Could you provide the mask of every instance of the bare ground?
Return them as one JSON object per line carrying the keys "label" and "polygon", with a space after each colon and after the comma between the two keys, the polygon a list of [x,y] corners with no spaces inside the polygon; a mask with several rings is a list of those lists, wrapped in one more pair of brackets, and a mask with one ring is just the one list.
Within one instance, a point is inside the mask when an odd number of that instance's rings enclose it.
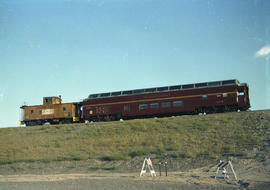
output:
{"label": "bare ground", "polygon": [[[187,190],[206,189],[260,189],[264,190],[269,189],[270,181],[269,158],[262,162],[258,162],[252,159],[233,160],[238,179],[236,181],[231,173],[229,179],[214,179],[214,176],[216,168],[215,164],[208,164],[207,166],[199,167],[192,169],[187,169],[184,171],[174,171],[171,167],[166,178],[164,171],[160,177],[157,166],[156,167],[156,171],[157,177],[151,177],[149,173],[145,176],[139,177],[141,164],[136,168],[136,172],[126,171],[121,168],[115,171],[107,171],[103,169],[99,169],[95,171],[91,171],[92,167],[86,166],[94,161],[71,163],[50,163],[35,165],[36,163],[22,165],[18,166],[5,166],[0,168],[0,190],[12,189],[16,190],[57,189],[113,189],[122,190],[127,189],[131,190],[136,189],[183,189]],[[101,165],[107,165],[104,161]],[[5,175],[4,170],[8,172]],[[109,163],[115,165],[117,163]],[[17,171],[13,170],[17,167]],[[71,167],[73,163],[75,166]],[[52,168],[54,164],[55,169]]]}

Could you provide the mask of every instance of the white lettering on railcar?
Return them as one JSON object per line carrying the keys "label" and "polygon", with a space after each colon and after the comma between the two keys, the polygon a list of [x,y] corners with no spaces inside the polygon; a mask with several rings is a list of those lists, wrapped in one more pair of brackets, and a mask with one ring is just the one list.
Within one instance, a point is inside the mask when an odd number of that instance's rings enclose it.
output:
{"label": "white lettering on railcar", "polygon": [[42,115],[49,115],[54,114],[54,109],[43,109],[42,111]]}

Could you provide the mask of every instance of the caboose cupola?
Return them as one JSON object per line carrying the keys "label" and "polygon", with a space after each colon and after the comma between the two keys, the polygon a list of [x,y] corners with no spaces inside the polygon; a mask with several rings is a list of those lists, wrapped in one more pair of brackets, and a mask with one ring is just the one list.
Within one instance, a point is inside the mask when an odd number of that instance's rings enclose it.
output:
{"label": "caboose cupola", "polygon": [[44,97],[43,100],[43,105],[57,104],[61,104],[62,100],[61,101],[61,97],[57,97],[53,96],[54,97]]}

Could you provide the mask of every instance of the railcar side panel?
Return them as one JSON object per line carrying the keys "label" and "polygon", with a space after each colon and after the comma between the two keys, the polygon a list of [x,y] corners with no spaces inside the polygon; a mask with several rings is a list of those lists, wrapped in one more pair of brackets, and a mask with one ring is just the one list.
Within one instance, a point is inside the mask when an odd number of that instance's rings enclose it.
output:
{"label": "railcar side panel", "polygon": [[201,112],[212,112],[233,111],[243,107],[243,110],[248,109],[250,105],[246,105],[247,101],[243,103],[243,98],[248,99],[246,92],[243,97],[239,97],[239,91],[244,91],[245,85],[243,87],[239,87],[239,85],[227,85],[223,86],[206,88],[201,88],[186,90],[173,91],[126,96],[90,99],[83,102],[84,117],[86,120],[97,119],[103,119],[117,116],[123,118],[132,118],[154,116],[189,114],[195,114]]}

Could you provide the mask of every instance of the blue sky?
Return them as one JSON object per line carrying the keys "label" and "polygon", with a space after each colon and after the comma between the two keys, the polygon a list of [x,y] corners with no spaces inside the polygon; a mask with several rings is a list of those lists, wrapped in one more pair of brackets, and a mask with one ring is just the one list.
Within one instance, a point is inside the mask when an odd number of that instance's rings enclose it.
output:
{"label": "blue sky", "polygon": [[42,97],[62,95],[63,102],[79,101],[85,98],[91,93],[141,88],[230,79],[236,79],[249,84],[251,104],[253,110],[270,108],[270,67],[268,61],[270,57],[269,47],[270,33],[270,0],[228,0],[224,1],[212,0],[90,0],[0,0],[0,127],[17,126],[20,118],[20,107],[25,101],[29,105],[37,105],[42,103]]}

